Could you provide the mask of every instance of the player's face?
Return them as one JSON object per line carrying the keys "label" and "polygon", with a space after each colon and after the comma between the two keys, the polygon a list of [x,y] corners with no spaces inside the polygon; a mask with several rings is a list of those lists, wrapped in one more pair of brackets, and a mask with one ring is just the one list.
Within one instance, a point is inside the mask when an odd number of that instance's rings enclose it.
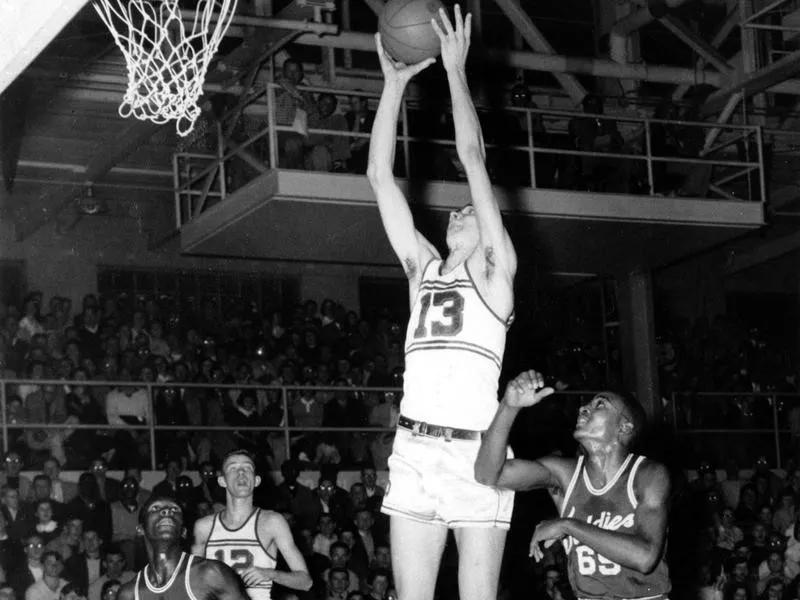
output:
{"label": "player's face", "polygon": [[178,504],[170,500],[159,500],[152,503],[147,510],[143,530],[146,538],[153,540],[164,539],[178,539],[181,534],[183,526],[183,513]]}
{"label": "player's face", "polygon": [[456,245],[476,245],[479,240],[479,235],[476,215],[474,207],[469,204],[456,211],[452,211],[450,214],[447,231],[447,242],[449,247],[452,248]]}
{"label": "player's face", "polygon": [[583,440],[612,441],[618,432],[625,409],[621,401],[612,395],[601,394],[594,397],[591,401],[580,408],[574,434],[575,439],[579,441]]}
{"label": "player's face", "polygon": [[244,497],[252,495],[255,487],[260,484],[260,477],[256,476],[254,463],[246,456],[242,456],[234,455],[227,460],[223,466],[222,475],[220,478],[219,484],[226,489],[232,495],[238,497]]}

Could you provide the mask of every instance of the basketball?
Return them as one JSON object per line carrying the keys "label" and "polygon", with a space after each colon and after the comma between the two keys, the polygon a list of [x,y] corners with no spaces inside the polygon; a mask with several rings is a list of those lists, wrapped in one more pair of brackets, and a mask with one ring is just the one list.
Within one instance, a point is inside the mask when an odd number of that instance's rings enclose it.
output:
{"label": "basketball", "polygon": [[389,0],[384,6],[379,17],[378,26],[384,48],[389,56],[396,61],[410,65],[440,55],[440,42],[431,24],[431,19],[436,17],[440,25],[439,10],[445,6],[438,0]]}

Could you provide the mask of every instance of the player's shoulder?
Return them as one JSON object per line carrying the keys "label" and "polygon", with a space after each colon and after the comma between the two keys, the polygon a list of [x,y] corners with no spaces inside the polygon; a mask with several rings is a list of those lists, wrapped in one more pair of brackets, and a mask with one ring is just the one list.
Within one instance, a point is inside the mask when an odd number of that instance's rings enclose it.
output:
{"label": "player's shoulder", "polygon": [[634,485],[639,492],[644,491],[645,489],[666,494],[670,492],[670,473],[665,465],[657,461],[643,456],[636,472],[635,477]]}
{"label": "player's shoulder", "polygon": [[282,514],[276,511],[267,509],[263,509],[259,508],[257,516],[257,527],[262,530],[268,530],[272,532],[278,530],[289,527],[288,522]]}
{"label": "player's shoulder", "polygon": [[135,596],[135,587],[138,580],[138,576],[132,579],[121,586],[118,592],[117,599],[120,600],[134,600]]}
{"label": "player's shoulder", "polygon": [[210,533],[217,515],[216,512],[215,514],[207,515],[200,518],[195,522],[194,527],[194,532],[205,532]]}

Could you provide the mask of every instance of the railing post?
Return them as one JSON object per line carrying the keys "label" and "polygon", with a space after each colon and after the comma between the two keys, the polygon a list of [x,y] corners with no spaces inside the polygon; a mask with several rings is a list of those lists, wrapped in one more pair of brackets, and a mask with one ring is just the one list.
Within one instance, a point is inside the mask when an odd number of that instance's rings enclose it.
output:
{"label": "railing post", "polygon": [[270,168],[273,169],[277,168],[278,162],[278,133],[275,128],[276,127],[275,102],[275,86],[271,83],[267,83],[267,90],[268,126],[270,130],[269,141],[269,152]]}
{"label": "railing post", "polygon": [[757,147],[759,167],[759,179],[760,193],[761,195],[760,200],[762,204],[767,203],[766,186],[766,177],[764,159],[763,136],[763,131],[761,127],[757,127],[755,131],[757,143]]}
{"label": "railing post", "polygon": [[182,223],[182,218],[181,195],[180,190],[181,186],[180,181],[180,162],[178,153],[173,153],[173,177],[174,189],[175,211],[176,229],[180,230]]}
{"label": "railing post", "polygon": [[155,427],[155,416],[152,384],[148,383],[147,385],[148,397],[148,419],[150,442],[151,466],[151,470],[155,471],[157,469],[156,452]]}
{"label": "railing post", "polygon": [[0,422],[2,426],[3,446],[3,453],[7,454],[9,450],[9,439],[7,419],[6,382],[3,379],[0,383],[0,410],[2,414],[0,417]]}
{"label": "railing post", "polygon": [[402,128],[403,134],[404,154],[405,178],[409,179],[411,177],[410,168],[409,137],[408,116],[407,103],[405,99],[402,100]]}
{"label": "railing post", "polygon": [[650,190],[650,196],[655,195],[654,183],[653,166],[652,153],[651,140],[650,121],[645,119],[644,124],[645,128],[646,154],[647,160],[648,182]]}
{"label": "railing post", "polygon": [[217,153],[219,164],[218,169],[220,185],[220,200],[224,200],[226,197],[226,174],[224,156],[225,158],[226,142],[223,131],[221,121],[217,120],[216,123],[218,142]]}
{"label": "railing post", "polygon": [[534,136],[533,133],[533,122],[531,110],[529,108],[526,112],[526,123],[528,131],[529,164],[531,183],[531,188],[537,188],[535,168]]}
{"label": "railing post", "polygon": [[286,447],[286,459],[291,458],[291,434],[289,428],[289,411],[288,392],[286,387],[282,385],[281,390],[284,415],[283,417],[284,435]]}
{"label": "railing post", "polygon": [[780,469],[782,461],[781,461],[780,438],[778,416],[778,395],[772,397],[773,419],[773,427],[776,456],[776,468]]}
{"label": "railing post", "polygon": [[671,399],[673,419],[673,432],[677,435],[678,428],[677,407],[677,402],[676,391],[673,390],[671,393]]}

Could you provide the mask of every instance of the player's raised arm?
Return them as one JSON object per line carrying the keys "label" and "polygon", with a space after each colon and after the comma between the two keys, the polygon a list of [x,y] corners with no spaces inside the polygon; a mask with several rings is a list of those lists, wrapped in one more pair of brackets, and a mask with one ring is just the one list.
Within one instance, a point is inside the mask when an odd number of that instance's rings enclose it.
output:
{"label": "player's raised arm", "polygon": [[380,39],[380,34],[376,34],[376,46],[385,79],[383,90],[374,122],[371,136],[367,174],[371,186],[376,196],[383,224],[390,242],[409,279],[415,278],[429,257],[437,255],[434,247],[416,230],[407,200],[395,180],[393,173],[397,123],[403,95],[409,80],[415,75],[433,63],[434,58],[409,66],[394,63],[386,53]]}
{"label": "player's raised arm", "polygon": [[508,384],[503,399],[489,428],[483,435],[474,470],[475,480],[482,484],[520,491],[545,487],[564,488],[574,469],[574,460],[552,457],[545,457],[537,460],[507,459],[507,450],[509,433],[516,417],[522,408],[537,404],[544,398],[553,393],[553,389],[544,386],[542,375],[534,371],[527,371],[520,374]]}
{"label": "player's raised arm", "polygon": [[441,27],[434,18],[432,25],[441,42],[442,61],[447,73],[451,95],[457,154],[465,169],[480,231],[482,249],[486,263],[487,273],[496,268],[512,280],[517,268],[516,254],[509,235],[505,229],[497,201],[495,197],[485,164],[485,149],[479,120],[468,87],[465,67],[471,37],[471,14],[463,20],[460,5],[455,5],[455,27],[444,10],[440,10]]}

